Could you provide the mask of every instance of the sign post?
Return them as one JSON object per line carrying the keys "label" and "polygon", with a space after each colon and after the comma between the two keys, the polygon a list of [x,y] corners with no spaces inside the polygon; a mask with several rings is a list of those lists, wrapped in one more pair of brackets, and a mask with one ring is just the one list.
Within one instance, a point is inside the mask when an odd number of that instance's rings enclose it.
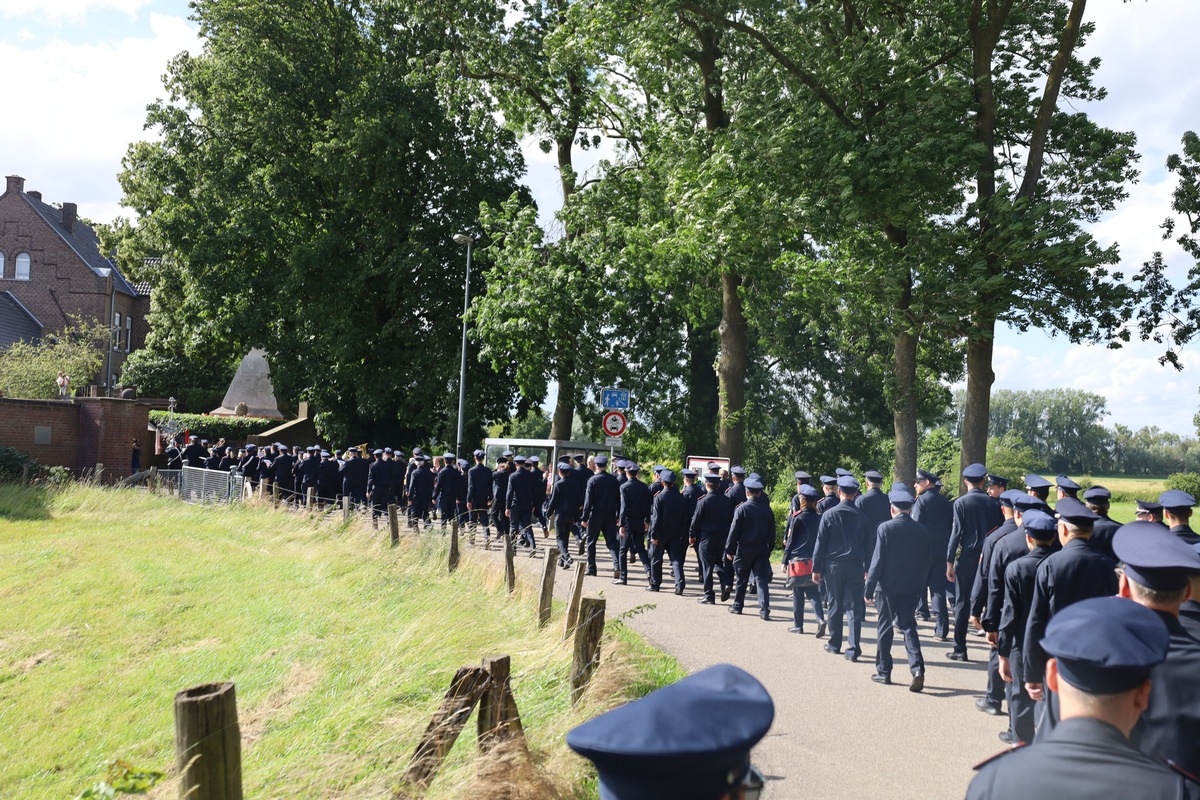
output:
{"label": "sign post", "polygon": [[622,445],[621,439],[628,426],[627,414],[631,410],[630,395],[629,390],[612,387],[602,388],[600,395],[602,408],[604,412],[602,419],[602,427],[606,435],[605,444],[610,447],[610,459],[615,458],[615,448]]}

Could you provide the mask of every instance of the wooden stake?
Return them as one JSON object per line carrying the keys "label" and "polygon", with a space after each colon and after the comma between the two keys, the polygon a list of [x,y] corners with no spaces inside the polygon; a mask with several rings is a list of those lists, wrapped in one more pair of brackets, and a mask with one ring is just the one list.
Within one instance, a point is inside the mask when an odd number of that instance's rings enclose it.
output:
{"label": "wooden stake", "polygon": [[515,713],[515,701],[511,702],[510,657],[506,655],[483,659],[483,667],[489,674],[488,686],[481,696],[477,718],[477,741],[480,752],[485,753],[494,748],[500,741],[521,733],[520,717]]}
{"label": "wooden stake", "polygon": [[310,511],[315,510],[316,504],[316,488],[311,486],[307,488],[306,506]]}
{"label": "wooden stake", "polygon": [[179,776],[178,797],[190,800],[242,800],[241,749],[234,683],[226,682],[195,686],[177,693],[174,703],[175,715],[176,770]]}
{"label": "wooden stake", "polygon": [[94,470],[93,477],[93,482],[98,485],[102,484],[104,467],[104,463],[97,463]]}
{"label": "wooden stake", "polygon": [[586,563],[582,560],[575,563],[575,571],[568,599],[563,639],[569,638],[575,629],[578,618],[579,609],[586,572]]}
{"label": "wooden stake", "polygon": [[515,590],[515,579],[514,546],[511,534],[506,536],[504,541],[505,551],[505,581],[507,590],[511,595]]}
{"label": "wooden stake", "polygon": [[459,528],[458,520],[454,519],[451,524],[451,527],[448,563],[449,572],[454,573],[459,565],[460,557],[458,536]]}
{"label": "wooden stake", "polygon": [[570,681],[571,685],[571,701],[573,705],[579,701],[599,663],[601,638],[604,629],[606,600],[599,598],[583,598],[580,605],[579,620],[575,633]]}
{"label": "wooden stake", "polygon": [[418,744],[405,775],[405,780],[409,783],[424,787],[428,786],[445,756],[449,752],[483,692],[487,688],[489,679],[487,670],[481,667],[464,667],[459,669],[452,680],[450,688],[431,720]]}
{"label": "wooden stake", "polygon": [[149,492],[152,494],[157,494],[159,483],[158,468],[153,466],[150,468],[149,487]]}
{"label": "wooden stake", "polygon": [[557,565],[556,558],[556,548],[548,547],[545,550],[545,560],[541,582],[538,604],[538,617],[539,627],[543,627],[549,623],[551,615],[555,577]]}
{"label": "wooden stake", "polygon": [[272,495],[272,501],[273,507],[278,508],[280,501],[280,487],[278,483],[273,482],[271,485]]}
{"label": "wooden stake", "polygon": [[342,499],[343,523],[349,523],[350,519],[350,510],[351,500],[349,496],[343,495]]}
{"label": "wooden stake", "polygon": [[398,546],[399,540],[399,531],[398,508],[397,504],[389,504],[388,509],[388,517],[390,530],[391,546],[394,547]]}

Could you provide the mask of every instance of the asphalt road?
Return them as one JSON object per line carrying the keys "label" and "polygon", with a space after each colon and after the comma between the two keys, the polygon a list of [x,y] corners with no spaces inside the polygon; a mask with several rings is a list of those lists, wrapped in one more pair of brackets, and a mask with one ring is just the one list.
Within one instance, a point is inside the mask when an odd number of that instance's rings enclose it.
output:
{"label": "asphalt road", "polygon": [[[631,571],[629,586],[612,585],[606,551],[597,553],[601,576],[586,578],[585,596],[605,597],[608,618],[638,609],[623,620],[655,646],[675,656],[689,673],[717,663],[731,663],[748,671],[764,684],[776,704],[775,724],[751,756],[768,780],[767,800],[877,798],[924,800],[963,797],[976,763],[1005,748],[996,735],[1007,727],[1006,717],[989,716],[975,709],[974,698],[982,693],[986,680],[986,646],[981,638],[969,637],[970,663],[947,661],[950,644],[935,640],[931,623],[920,623],[921,642],[926,665],[925,691],[910,693],[905,652],[899,635],[893,645],[895,686],[872,683],[875,651],[874,611],[869,608],[863,631],[863,657],[856,664],[824,651],[808,608],[805,635],[791,634],[791,599],[778,576],[772,584],[772,619],[760,620],[755,599],[749,595],[743,615],[728,614],[726,604],[700,605],[693,552],[685,570],[690,581],[682,597],[669,590],[650,594],[642,570]],[[538,581],[543,562],[517,551],[518,580]],[[573,572],[558,570],[555,595],[565,600]],[[540,548],[551,543],[538,537]]]}

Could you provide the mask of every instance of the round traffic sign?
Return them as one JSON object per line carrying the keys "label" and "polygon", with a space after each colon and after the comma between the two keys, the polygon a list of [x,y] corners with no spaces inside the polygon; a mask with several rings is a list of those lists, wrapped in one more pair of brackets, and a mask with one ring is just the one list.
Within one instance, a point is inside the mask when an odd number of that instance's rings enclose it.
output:
{"label": "round traffic sign", "polygon": [[621,437],[627,428],[627,420],[624,414],[619,411],[609,411],[604,414],[602,421],[602,426],[607,435],[614,437]]}

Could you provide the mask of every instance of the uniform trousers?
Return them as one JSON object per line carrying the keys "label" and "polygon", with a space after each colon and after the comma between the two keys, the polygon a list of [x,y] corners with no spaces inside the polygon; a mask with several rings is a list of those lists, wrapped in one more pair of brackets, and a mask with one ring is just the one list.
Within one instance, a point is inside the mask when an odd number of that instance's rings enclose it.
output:
{"label": "uniform trousers", "polygon": [[419,521],[429,525],[430,503],[424,500],[415,500],[410,503],[408,508],[410,524],[415,526]]}
{"label": "uniform trousers", "polygon": [[679,537],[671,540],[659,540],[656,544],[653,540],[648,549],[649,558],[648,571],[648,578],[651,586],[658,587],[662,584],[663,562],[664,558],[670,561],[674,586],[678,591],[682,591],[686,584],[683,570],[688,544],[685,538]]}
{"label": "uniform trousers", "polygon": [[498,505],[493,505],[491,509],[491,515],[492,525],[496,528],[499,539],[507,539],[511,528],[508,518],[504,515],[504,509]]}
{"label": "uniform trousers", "polygon": [[755,578],[760,615],[766,616],[770,610],[768,586],[772,576],[769,554],[759,554],[743,555],[739,553],[732,562],[735,579],[735,592],[732,607],[739,610],[743,608],[748,583],[751,576]]}
{"label": "uniform trousers", "polygon": [[473,524],[476,529],[483,528],[486,542],[490,537],[489,516],[487,511],[482,509],[472,509],[467,512],[466,519],[469,525]]}
{"label": "uniform trousers", "polygon": [[916,675],[924,672],[924,662],[919,640],[915,618],[916,596],[911,594],[902,594],[890,595],[877,590],[875,597],[877,616],[877,646],[876,669],[879,674],[890,676],[893,666],[891,651],[895,630],[899,629],[902,633],[911,674]]}
{"label": "uniform trousers", "polygon": [[942,638],[949,635],[948,603],[953,597],[950,592],[952,586],[946,578],[946,564],[939,556],[930,567],[927,582],[931,599],[926,611],[931,611],[935,622],[935,636]]}
{"label": "uniform trousers", "polygon": [[516,536],[518,543],[530,547],[536,546],[532,530],[533,518],[533,507],[526,507],[522,508],[512,507],[510,511],[509,522],[512,530]]}
{"label": "uniform trousers", "polygon": [[387,508],[391,501],[390,492],[385,488],[376,488],[372,493],[371,500],[374,518],[387,515]]}
{"label": "uniform trousers", "polygon": [[980,554],[978,550],[962,550],[955,567],[955,594],[953,606],[954,615],[953,652],[966,653],[966,639],[970,615],[970,596],[978,570]]}
{"label": "uniform trousers", "polygon": [[569,545],[573,522],[568,514],[562,513],[554,515],[554,525],[556,541],[559,553],[560,560],[567,564],[570,560]]}
{"label": "uniform trousers", "polygon": [[834,649],[840,650],[843,638],[843,616],[849,626],[847,652],[852,652],[856,655],[861,655],[861,630],[863,618],[865,614],[865,584],[861,562],[833,562],[824,577],[828,585],[827,590],[831,603],[828,617],[829,643]]}
{"label": "uniform trousers", "polygon": [[811,606],[818,625],[822,625],[826,623],[825,611],[819,586],[814,585],[804,588],[792,588],[793,608],[793,621],[795,627],[803,629],[804,625],[805,609],[804,603],[807,598]]}
{"label": "uniform trousers", "polygon": [[999,674],[999,663],[998,650],[992,646],[989,651],[987,674],[987,683],[986,698],[988,703],[998,709],[1002,707],[1006,696],[1005,684]]}
{"label": "uniform trousers", "polygon": [[1035,730],[1035,702],[1025,690],[1022,659],[1022,651],[1013,646],[1008,659],[1013,682],[1005,684],[1006,696],[1009,711],[1010,729],[1014,741],[1029,743],[1033,741]]}
{"label": "uniform trousers", "polygon": [[723,542],[717,537],[710,541],[701,538],[698,549],[702,576],[703,595],[708,599],[715,600],[714,585],[714,574],[717,578],[721,589],[732,588],[731,565],[726,561],[723,549]]}
{"label": "uniform trousers", "polygon": [[617,530],[615,514],[609,513],[594,513],[589,521],[586,531],[586,540],[588,571],[592,573],[596,573],[596,548],[599,537],[603,535],[606,546],[610,553],[613,572],[620,573],[620,546]]}
{"label": "uniform trousers", "polygon": [[628,580],[628,566],[630,561],[635,558],[639,560],[646,570],[649,578],[651,561],[645,542],[645,525],[641,524],[626,525],[625,535],[619,537],[620,579]]}

